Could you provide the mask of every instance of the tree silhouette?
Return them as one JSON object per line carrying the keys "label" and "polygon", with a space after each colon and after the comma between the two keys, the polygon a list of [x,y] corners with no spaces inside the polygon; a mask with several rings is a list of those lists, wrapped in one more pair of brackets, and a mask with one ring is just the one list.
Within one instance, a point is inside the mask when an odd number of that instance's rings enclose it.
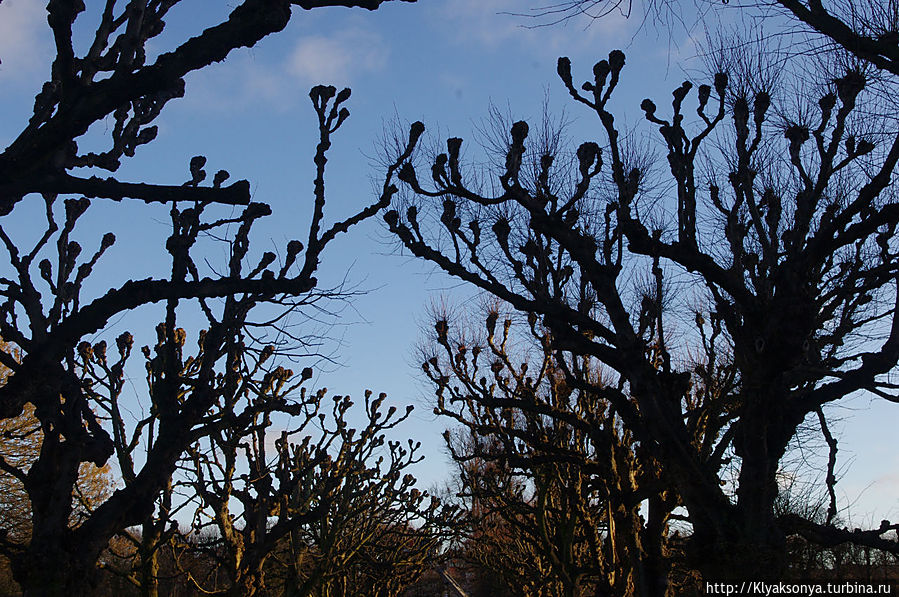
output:
{"label": "tree silhouette", "polygon": [[[424,165],[406,158],[396,176],[409,194],[405,210],[393,209],[384,215],[389,227],[408,250],[536,318],[551,334],[555,349],[573,356],[558,364],[575,385],[575,358],[595,358],[616,375],[608,384],[589,388],[603,397],[661,469],[689,512],[692,535],[688,551],[693,563],[706,577],[777,577],[785,571],[785,534],[799,532],[809,537],[853,540],[853,534],[829,526],[775,516],[778,465],[799,425],[823,407],[862,389],[897,402],[888,374],[899,361],[899,320],[894,317],[897,297],[896,232],[899,216],[890,179],[899,158],[899,136],[892,128],[874,137],[853,116],[867,98],[865,72],[849,68],[797,114],[772,99],[775,89],[716,72],[711,85],[685,83],[675,91],[668,116],[647,98],[641,105],[646,121],[659,128],[668,171],[654,180],[644,158],[621,133],[607,105],[624,70],[625,55],[617,50],[594,66],[592,79],[576,89],[568,58],[559,59],[558,74],[572,97],[598,117],[606,143],[585,142],[569,158],[540,139],[530,145],[528,124],[515,122],[493,183],[480,185],[462,162],[462,139],[449,138],[446,151]],[[738,384],[736,403],[721,402],[711,412],[734,415],[709,441],[696,442],[690,430],[699,415],[684,401],[694,381],[689,347],[704,344],[714,329],[721,329],[731,347]],[[687,335],[681,323],[694,318],[677,286],[687,280],[709,308],[695,318],[699,331]],[[725,452],[732,447],[738,473],[732,496],[718,478]],[[857,538],[896,551],[896,541],[882,537],[898,525],[888,524]],[[405,154],[416,145],[424,126],[415,122]]]}
{"label": "tree silhouette", "polygon": [[[272,309],[291,311],[329,294],[316,289],[321,254],[326,244],[388,203],[386,194],[342,221],[326,225],[324,175],[331,138],[348,116],[349,91],[319,85],[310,94],[319,125],[308,238],[289,242],[279,257],[272,252],[255,255],[249,249],[252,225],[272,212],[269,205],[250,201],[248,182],[227,183],[230,174],[220,169],[206,186],[205,157],[192,158],[186,184],[162,185],[123,181],[90,173],[114,170],[157,134],[154,121],[168,102],[184,94],[184,76],[225,58],[233,49],[250,46],[287,25],[292,5],[304,9],[330,6],[377,8],[383,0],[245,0],[224,21],[157,54],[147,44],[161,33],[175,1],[105,2],[91,43],[80,56],[73,45],[73,27],[83,21],[84,4],[53,0],[46,6],[57,52],[49,79],[35,99],[33,116],[0,156],[0,214],[10,214],[30,196],[40,195],[45,207],[44,232],[34,239],[20,242],[7,219],[0,223],[0,240],[9,257],[9,267],[0,284],[0,336],[22,350],[19,361],[8,351],[0,351],[0,362],[12,371],[0,391],[0,420],[16,418],[31,404],[42,431],[41,451],[28,465],[4,467],[22,482],[33,507],[29,541],[6,536],[0,542],[26,595],[91,595],[97,559],[112,537],[155,516],[164,521],[166,496],[177,463],[186,449],[211,429],[205,417],[220,395],[220,383],[236,384],[235,366],[244,326],[271,319]],[[118,240],[112,232],[105,233],[84,256],[76,232],[93,199],[126,200],[168,204],[172,231],[158,255],[170,262],[170,274],[160,278],[128,279],[135,272],[123,271],[121,279],[102,282],[105,292],[93,290],[101,282],[91,272]],[[130,334],[117,338],[118,365],[105,362],[105,346],[78,346],[120,314],[161,302],[165,313],[154,355],[149,400],[137,421],[124,417],[119,398],[126,360],[134,341]],[[69,524],[79,471],[85,462],[103,467],[113,456],[120,461],[127,482],[74,527]],[[197,356],[185,357],[179,315],[190,301],[206,321]],[[100,152],[81,152],[78,143],[92,125],[110,119],[110,148]],[[198,240],[209,238],[227,239],[227,259],[219,269]],[[135,460],[135,441],[144,454]]]}
{"label": "tree silhouette", "polygon": [[[188,450],[186,484],[198,501],[193,532],[201,534],[211,528],[216,539],[205,542],[204,548],[231,586],[223,590],[205,586],[201,579],[191,578],[200,592],[228,595],[254,595],[272,587],[265,581],[270,558],[282,560],[273,565],[286,594],[310,595],[342,583],[344,592],[362,587],[362,577],[347,582],[367,554],[375,565],[392,561],[396,564],[380,574],[361,575],[375,584],[399,585],[387,594],[394,595],[417,578],[440,538],[434,531],[447,523],[454,513],[414,487],[415,479],[405,469],[421,460],[410,440],[408,449],[384,437],[409,417],[411,406],[399,417],[394,406],[383,412],[384,393],[376,398],[365,392],[365,422],[361,429],[349,427],[354,405],[348,396],[335,396],[329,409],[324,391],[289,396],[312,373],[307,370],[297,378],[280,366],[263,374],[258,360],[245,369],[235,395],[225,394],[218,406],[220,427]],[[278,438],[271,436],[277,414],[292,416]],[[373,556],[376,548],[392,550],[392,560]],[[412,541],[400,541],[402,528]],[[402,564],[411,569],[400,575]],[[420,561],[407,558],[416,553]]]}
{"label": "tree silhouette", "polygon": [[[676,491],[664,480],[655,460],[634,438],[606,398],[599,393],[611,379],[595,359],[565,355],[554,346],[551,333],[531,315],[518,335],[511,315],[499,326],[500,311],[490,310],[483,333],[459,332],[443,317],[435,324],[434,355],[422,365],[437,390],[437,412],[463,425],[463,432],[444,436],[459,467],[461,492],[468,500],[474,528],[470,543],[479,565],[504,568],[510,583],[537,579],[536,586],[555,594],[578,595],[591,586],[605,595],[665,595],[668,571],[676,556],[668,546],[670,513],[681,504]],[[695,444],[709,456],[719,432],[734,416],[726,404],[735,402],[734,371],[720,345],[720,329],[707,339],[695,362],[691,391],[681,398],[690,414],[689,431]],[[557,579],[558,588],[550,589],[549,577]],[[717,458],[724,458],[723,448],[717,448]]]}

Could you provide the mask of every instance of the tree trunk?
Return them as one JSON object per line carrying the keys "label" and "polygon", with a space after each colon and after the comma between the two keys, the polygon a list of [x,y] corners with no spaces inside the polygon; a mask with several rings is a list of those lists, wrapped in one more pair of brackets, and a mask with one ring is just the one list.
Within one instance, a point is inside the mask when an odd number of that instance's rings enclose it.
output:
{"label": "tree trunk", "polygon": [[644,553],[643,557],[646,582],[645,591],[646,597],[666,597],[669,591],[669,585],[668,578],[670,565],[664,554],[663,546],[668,533],[668,517],[670,509],[663,496],[655,496],[648,500],[647,520],[644,529],[643,549]]}
{"label": "tree trunk", "polygon": [[93,541],[82,544],[74,539],[68,522],[72,511],[72,494],[77,478],[79,460],[77,450],[68,447],[55,436],[45,434],[41,458],[32,465],[26,481],[32,508],[32,536],[27,550],[13,558],[13,575],[27,597],[36,596],[47,597],[66,596],[77,597],[93,595],[97,577],[96,563],[105,544],[97,546]]}
{"label": "tree trunk", "polygon": [[158,586],[158,575],[159,571],[158,558],[158,551],[154,549],[148,554],[141,555],[140,571],[141,593],[142,597],[159,597]]}
{"label": "tree trunk", "polygon": [[142,524],[141,544],[139,549],[140,567],[140,585],[142,597],[158,597],[158,575],[159,571],[158,554],[159,545],[163,532],[163,522],[154,523],[151,519]]}
{"label": "tree trunk", "polygon": [[736,504],[705,518],[713,520],[713,525],[694,525],[694,536],[690,543],[693,563],[705,580],[782,580],[786,571],[787,555],[786,540],[775,521],[775,502],[778,495],[777,476],[779,462],[784,453],[788,435],[784,434],[774,412],[762,413],[757,408],[755,413],[745,413],[735,440],[735,451],[741,462]]}
{"label": "tree trunk", "polygon": [[16,559],[13,565],[15,579],[23,589],[23,597],[90,597],[95,595],[97,573],[95,564],[97,557],[89,550],[74,549],[68,550],[61,546],[37,545],[33,541],[30,550]]}
{"label": "tree trunk", "polygon": [[230,590],[226,593],[230,597],[253,597],[260,591],[265,591],[264,579],[263,562],[259,561],[258,563],[248,567],[240,573]]}

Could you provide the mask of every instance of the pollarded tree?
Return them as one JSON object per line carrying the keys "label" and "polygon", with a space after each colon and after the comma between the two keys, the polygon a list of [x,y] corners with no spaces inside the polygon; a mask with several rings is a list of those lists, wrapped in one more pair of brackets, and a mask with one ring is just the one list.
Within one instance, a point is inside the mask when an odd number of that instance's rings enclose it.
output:
{"label": "pollarded tree", "polygon": [[[394,406],[383,412],[384,394],[373,400],[371,392],[365,392],[365,423],[360,430],[349,427],[354,405],[348,396],[336,396],[329,409],[325,390],[309,393],[299,386],[312,375],[310,369],[297,376],[280,366],[267,371],[262,367],[270,350],[255,358],[245,351],[240,366],[243,372],[236,386],[221,393],[211,418],[219,421],[214,430],[191,447],[183,467],[188,494],[197,496],[193,533],[213,532],[204,547],[222,577],[227,577],[227,588],[206,586],[202,579],[190,578],[200,593],[251,596],[273,587],[266,579],[268,568],[286,593],[310,594],[353,574],[377,548],[390,549],[396,565],[386,567],[379,581],[401,585],[394,595],[417,576],[398,574],[403,562],[419,575],[440,538],[433,531],[453,511],[425,501],[426,495],[414,488],[414,478],[404,471],[422,458],[392,442],[385,446],[385,435],[407,419],[412,409],[398,416]],[[384,539],[400,537],[399,529],[410,523],[425,523],[419,529],[408,528],[411,543]],[[347,585],[361,591],[360,577]]]}
{"label": "pollarded tree", "polygon": [[[278,266],[273,252],[251,257],[249,243],[252,224],[272,211],[265,203],[250,203],[236,217],[216,213],[215,198],[228,174],[220,170],[210,188],[201,189],[203,158],[191,160],[191,177],[184,194],[158,197],[176,199],[170,211],[173,231],[166,244],[172,268],[169,278],[129,280],[92,299],[85,289],[93,267],[117,240],[112,233],[104,234],[95,253],[79,263],[81,245],[71,238],[79,220],[90,208],[89,198],[66,199],[60,211],[56,194],[46,193],[46,232],[27,248],[17,245],[1,223],[0,236],[10,258],[12,277],[4,279],[2,332],[21,347],[24,356],[19,363],[5,353],[4,362],[13,372],[0,392],[0,409],[4,418],[16,417],[28,403],[33,405],[43,433],[40,454],[27,468],[16,469],[32,503],[32,533],[28,546],[7,537],[4,550],[10,554],[16,579],[26,590],[49,594],[89,594],[96,559],[112,537],[152,516],[158,496],[166,490],[181,454],[210,428],[204,425],[207,411],[214,406],[219,392],[219,375],[232,384],[238,372],[234,364],[243,329],[258,306],[272,305],[289,311],[323,295],[314,291],[321,250],[335,237],[386,204],[386,198],[329,227],[324,227],[324,169],[331,136],[350,113],[342,104],[349,98],[349,89],[339,93],[332,87],[317,87],[310,93],[319,122],[313,214],[307,242],[290,241]],[[155,302],[164,302],[165,312],[146,415],[131,428],[112,394],[95,391],[76,349],[82,338],[103,328],[115,315]],[[103,466],[112,455],[124,456],[121,447],[148,440],[147,428],[155,431],[137,470],[121,469],[133,477],[75,528],[69,524],[72,496],[82,462]],[[206,333],[201,337],[200,356],[188,358],[183,354],[184,332],[177,327],[180,304],[194,298],[206,318]],[[234,227],[230,256],[221,273],[202,273],[198,239]],[[120,386],[124,377],[123,367],[110,366],[109,379]],[[116,341],[120,354],[131,351],[130,336]]]}
{"label": "pollarded tree", "polygon": [[[433,356],[422,367],[437,389],[437,412],[463,426],[461,434],[445,434],[452,456],[459,466],[461,487],[475,531],[468,541],[470,554],[502,552],[502,558],[479,557],[479,565],[505,567],[509,580],[526,579],[523,570],[538,572],[538,563],[552,572],[539,570],[537,586],[548,594],[578,595],[592,587],[608,595],[664,595],[668,589],[667,576],[672,560],[667,546],[669,515],[680,503],[676,492],[666,483],[650,453],[640,447],[603,394],[603,368],[593,358],[572,358],[556,348],[551,335],[532,315],[521,334],[512,334],[513,320],[507,318],[499,329],[497,310],[487,315],[484,333],[451,333],[451,324],[443,318],[437,322]],[[682,399],[690,419],[687,425],[694,444],[723,466],[728,442],[715,446],[716,437],[734,416],[736,382],[718,328],[705,341],[697,356],[692,388]],[[517,545],[541,555],[511,556]],[[524,569],[509,569],[510,562]],[[556,588],[551,587],[548,578],[555,579]],[[496,537],[497,528],[508,531]]]}
{"label": "pollarded tree", "polygon": [[[28,405],[19,416],[0,421],[0,521],[0,534],[22,544],[27,544],[30,538],[32,513],[30,501],[19,473],[23,471],[27,472],[29,466],[39,455],[42,437],[40,422],[35,416],[33,406]],[[82,463],[73,493],[70,525],[77,526],[88,516],[95,506],[107,498],[113,490],[115,483],[111,475],[109,466],[98,467],[90,463]],[[7,553],[0,556],[0,569],[4,582],[9,581],[11,585],[2,587],[11,593],[19,589],[13,586]],[[0,343],[3,350],[18,359],[18,351],[11,345]],[[6,367],[0,366],[0,385],[4,384],[10,372]]]}
{"label": "pollarded tree", "polygon": [[[220,23],[157,53],[150,45],[163,30],[177,0],[107,1],[87,15],[84,3],[53,0],[46,7],[57,52],[47,81],[36,97],[33,115],[0,154],[0,240],[10,260],[0,280],[0,335],[21,349],[21,361],[0,350],[0,362],[12,371],[0,392],[0,420],[18,417],[30,403],[43,431],[40,455],[26,466],[6,470],[21,479],[33,507],[29,544],[7,537],[0,543],[12,561],[15,577],[28,594],[90,595],[96,559],[114,535],[151,517],[183,451],[197,440],[207,410],[215,404],[217,375],[233,380],[230,348],[255,307],[268,304],[291,310],[313,296],[322,249],[336,237],[386,204],[386,197],[329,226],[325,224],[324,170],[331,137],[350,114],[344,105],[350,91],[318,86],[311,93],[318,121],[314,189],[310,198],[311,222],[303,242],[290,241],[277,265],[275,253],[251,254],[248,247],[252,225],[272,211],[268,204],[252,203],[246,180],[227,185],[229,174],[220,169],[205,186],[204,157],[191,159],[189,182],[162,186],[90,174],[112,171],[157,135],[154,122],[167,102],[184,94],[184,76],[224,59],[233,49],[250,46],[287,25],[293,6],[306,9],[330,6],[377,8],[383,0],[244,0]],[[165,306],[161,362],[143,418],[122,436],[122,421],[100,406],[82,374],[76,347],[119,315],[156,302]],[[170,275],[161,278],[127,279],[135,272],[123,271],[120,279],[104,281],[100,292],[88,288],[101,284],[90,272],[117,241],[112,231],[101,236],[85,256],[74,236],[76,228],[93,200],[134,200],[168,204],[173,230],[159,256],[170,261]],[[103,466],[116,452],[117,442],[146,441],[145,426],[154,427],[153,438],[128,484],[102,503],[77,527],[70,526],[73,494],[83,462]],[[190,300],[207,318],[199,361],[185,362],[177,325],[179,307]],[[45,229],[24,242],[13,230],[14,211],[41,199],[45,208]],[[216,235],[230,238],[229,257],[220,269],[204,270],[198,239]],[[111,122],[108,150],[89,151],[78,147],[92,125]],[[88,44],[77,43],[75,30],[90,27],[86,21],[96,24]],[[110,372],[120,380],[124,374],[120,368]],[[190,378],[183,371],[195,366]],[[183,392],[190,379],[191,393]]]}
{"label": "pollarded tree", "polygon": [[[0,421],[0,521],[0,535],[19,545],[27,545],[30,539],[32,510],[29,498],[18,472],[28,470],[29,465],[38,457],[41,444],[41,429],[32,406],[28,405],[20,416]],[[82,463],[73,492],[70,525],[76,527],[101,503],[113,492],[115,484],[109,466],[98,467],[91,463]],[[0,577],[12,581],[8,553],[0,553]],[[1,588],[11,593],[19,589],[11,584]]]}
{"label": "pollarded tree", "polygon": [[[201,593],[251,596],[266,589],[265,566],[277,543],[295,529],[321,516],[321,507],[315,500],[327,501],[342,472],[333,467],[326,449],[334,437],[324,432],[313,442],[309,436],[299,446],[292,443],[296,433],[308,432],[319,414],[323,391],[310,394],[304,389],[292,396],[311,375],[309,368],[296,378],[291,370],[279,366],[269,369],[265,364],[273,352],[270,347],[257,356],[245,351],[235,361],[241,373],[235,381],[222,389],[208,418],[217,422],[211,432],[198,440],[185,454],[180,483],[193,498],[195,510],[192,533],[216,538],[205,542],[203,552],[207,553],[222,581],[215,587],[205,586],[205,579],[187,578]],[[272,437],[273,416],[291,416],[291,429],[282,431],[278,439]],[[298,493],[309,495],[308,499],[292,505],[289,500]],[[318,467],[325,470],[316,483],[309,483]]]}
{"label": "pollarded tree", "polygon": [[[450,139],[422,177],[414,159],[404,159],[397,177],[414,198],[402,214],[397,208],[384,215],[390,229],[408,250],[537,318],[551,332],[555,347],[575,358],[594,357],[616,375],[609,385],[591,388],[606,399],[641,446],[654,458],[688,511],[693,534],[687,553],[706,576],[778,577],[785,566],[785,534],[797,532],[823,540],[853,540],[895,551],[899,546],[886,536],[897,524],[858,534],[795,519],[775,518],[779,462],[801,423],[827,405],[862,389],[897,402],[888,376],[899,360],[899,318],[895,317],[899,212],[890,182],[899,156],[899,132],[888,127],[873,137],[853,116],[867,100],[865,72],[850,68],[796,114],[772,97],[776,91],[717,72],[711,85],[685,83],[675,91],[669,116],[648,99],[640,105],[648,122],[658,127],[668,164],[667,173],[657,181],[620,131],[607,105],[624,69],[625,55],[616,50],[595,65],[592,79],[576,89],[568,59],[559,59],[558,73],[571,96],[598,116],[606,144],[582,143],[570,161],[538,142],[529,152],[528,124],[516,122],[493,188],[476,186],[461,159],[461,138]],[[732,496],[719,480],[719,450],[693,441],[685,400],[693,379],[688,351],[708,334],[711,325],[719,325],[731,344],[740,387],[733,419],[710,443],[734,448],[738,473]],[[689,280],[711,305],[696,334],[684,333],[680,323],[689,316],[674,280]],[[416,144],[424,125],[415,123],[405,153]]]}
{"label": "pollarded tree", "polygon": [[[352,402],[349,397],[335,396],[332,416],[334,427],[323,428],[333,444],[333,456],[327,465],[311,471],[306,482],[286,503],[290,508],[302,508],[307,503],[315,504],[321,515],[291,530],[286,559],[287,570],[286,594],[304,597],[340,597],[361,594],[395,597],[435,563],[456,517],[456,508],[415,487],[416,479],[407,469],[421,461],[420,442],[389,440],[385,435],[411,415],[412,407],[408,406],[403,415],[397,415],[395,406],[383,411],[386,393],[373,398],[371,391],[365,391],[363,425],[358,428],[350,427],[347,418]],[[309,490],[320,484],[330,488],[326,495]]]}
{"label": "pollarded tree", "polygon": [[[498,591],[504,595],[519,595],[523,597],[550,597],[564,594],[562,581],[547,553],[556,551],[546,548],[535,512],[534,496],[529,495],[526,478],[510,467],[504,468],[501,460],[483,447],[483,439],[478,446],[476,438],[460,434],[452,438],[454,458],[465,462],[457,465],[457,495],[464,505],[466,514],[464,532],[460,540],[458,557],[464,560],[490,592]],[[549,536],[554,535],[555,525],[561,521],[546,515],[544,520]],[[586,566],[582,566],[575,578],[577,585],[588,570]],[[578,517],[577,510],[567,510],[562,513],[571,520]],[[489,458],[480,459],[474,455],[487,453]],[[589,563],[575,560],[574,565]],[[570,540],[561,549],[570,548]],[[584,529],[589,533],[595,529]]]}
{"label": "pollarded tree", "polygon": [[344,590],[345,595],[362,594],[374,597],[399,597],[404,595],[421,580],[426,573],[441,565],[447,557],[443,545],[454,536],[457,524],[455,508],[426,512],[425,525],[420,522],[410,524],[389,524],[380,528],[372,540],[362,547],[359,555],[342,580],[348,589]]}
{"label": "pollarded tree", "polygon": [[[119,479],[126,487],[136,481],[142,457],[155,444],[157,431],[156,418],[153,413],[133,423],[124,414],[128,408],[128,396],[123,394],[127,381],[125,369],[133,350],[134,338],[128,331],[116,337],[114,354],[109,350],[105,339],[92,344],[83,340],[77,347],[76,367],[85,393],[111,427],[115,462]],[[173,516],[189,502],[173,503],[173,481],[169,476],[155,498],[152,514],[144,518],[137,527],[125,529],[107,546],[109,558],[101,558],[100,567],[106,571],[126,579],[129,584],[137,586],[143,595],[154,597],[158,595],[159,557],[161,551],[170,545],[178,530]],[[145,350],[148,388],[152,391],[154,361],[150,357],[150,352]],[[164,326],[157,326],[157,355],[166,346]]]}
{"label": "pollarded tree", "polygon": [[505,586],[510,594],[532,597],[552,597],[590,594],[588,589],[601,584],[610,595],[609,587],[629,575],[630,570],[625,562],[612,576],[607,576],[604,537],[609,537],[606,502],[590,474],[585,472],[580,462],[556,462],[552,456],[531,450],[525,445],[518,446],[512,458],[507,457],[502,434],[496,431],[484,437],[463,431],[447,438],[449,448],[458,468],[458,495],[466,506],[466,532],[462,540],[461,554],[482,576],[486,575]]}

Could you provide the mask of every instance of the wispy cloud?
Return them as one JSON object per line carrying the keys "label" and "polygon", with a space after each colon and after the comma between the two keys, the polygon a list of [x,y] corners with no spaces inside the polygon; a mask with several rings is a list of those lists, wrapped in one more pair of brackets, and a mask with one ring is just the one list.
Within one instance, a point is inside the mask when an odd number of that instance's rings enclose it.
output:
{"label": "wispy cloud", "polygon": [[383,39],[375,33],[358,28],[339,31],[333,36],[309,36],[298,41],[288,60],[287,70],[290,75],[304,83],[311,84],[325,83],[339,85],[349,85],[354,77],[383,69],[387,63],[389,51]]}
{"label": "wispy cloud", "polygon": [[0,5],[0,75],[4,80],[28,78],[36,73],[38,68],[47,64],[49,55],[48,41],[44,35],[46,28],[46,12],[43,3],[32,0],[5,0]]}
{"label": "wispy cloud", "polygon": [[466,44],[475,42],[489,48],[517,42],[539,53],[580,50],[589,48],[622,46],[627,44],[642,22],[640,15],[627,16],[619,11],[613,11],[599,19],[578,16],[559,22],[560,14],[544,13],[540,9],[530,10],[517,0],[457,0],[442,8],[442,17],[454,25],[446,28],[458,41]]}
{"label": "wispy cloud", "polygon": [[279,111],[288,110],[295,105],[295,97],[304,95],[312,85],[327,84],[340,87],[352,85],[361,77],[384,69],[388,63],[389,47],[380,35],[362,28],[354,27],[336,31],[331,35],[318,34],[301,36],[279,60],[265,62],[255,51],[242,51],[229,56],[226,68],[210,68],[191,75],[189,83],[191,87],[187,102],[204,110],[231,111],[263,106]]}

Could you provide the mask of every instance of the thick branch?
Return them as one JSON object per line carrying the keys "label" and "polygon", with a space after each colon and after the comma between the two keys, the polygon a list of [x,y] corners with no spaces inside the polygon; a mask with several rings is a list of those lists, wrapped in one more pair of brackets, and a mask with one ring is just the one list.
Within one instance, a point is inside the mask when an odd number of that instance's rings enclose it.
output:
{"label": "thick branch", "polygon": [[53,194],[77,194],[89,198],[101,198],[119,201],[128,198],[138,199],[147,202],[194,201],[204,203],[215,203],[229,205],[247,205],[250,201],[250,190],[248,181],[241,180],[222,188],[204,187],[188,187],[177,185],[163,185],[121,182],[113,178],[101,178],[97,177],[83,178],[63,174],[20,183],[0,186],[0,196],[13,196],[20,197],[30,193]]}
{"label": "thick branch", "polygon": [[877,39],[863,35],[854,30],[841,20],[835,17],[825,10],[819,0],[810,0],[807,6],[798,0],[776,0],[779,4],[788,10],[800,20],[819,33],[827,37],[857,57],[870,62],[878,67],[899,75],[899,46],[896,41],[888,38]]}
{"label": "thick branch", "polygon": [[805,519],[795,514],[788,514],[780,517],[778,521],[785,532],[798,534],[807,540],[817,545],[828,547],[847,543],[860,546],[873,548],[894,554],[899,555],[899,542],[881,537],[888,532],[896,532],[899,528],[899,524],[891,524],[887,521],[882,521],[880,529],[867,530],[855,529],[851,531],[847,528],[841,528],[815,523]]}

